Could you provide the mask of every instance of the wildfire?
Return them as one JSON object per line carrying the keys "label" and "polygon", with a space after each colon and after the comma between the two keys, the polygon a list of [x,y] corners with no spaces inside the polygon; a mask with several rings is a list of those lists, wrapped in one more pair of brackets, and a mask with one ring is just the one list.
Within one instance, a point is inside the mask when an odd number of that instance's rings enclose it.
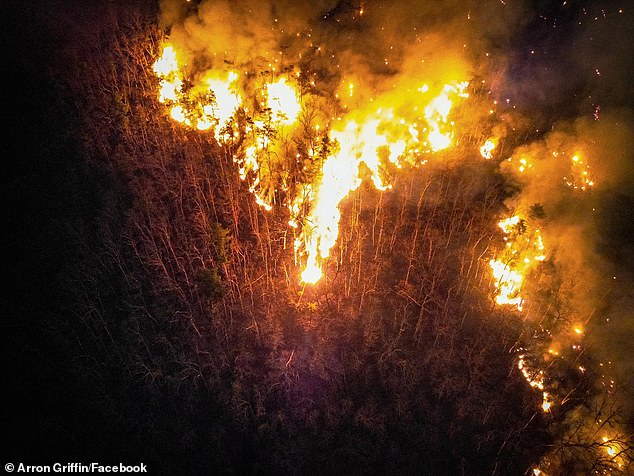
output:
{"label": "wildfire", "polygon": [[492,259],[489,263],[493,273],[493,276],[496,280],[496,285],[498,289],[498,294],[496,297],[496,303],[500,305],[511,305],[516,306],[518,310],[522,311],[522,299],[519,294],[523,280],[523,276],[518,272],[510,268],[509,264],[499,260]]}
{"label": "wildfire", "polygon": [[[170,107],[170,115],[175,121],[199,130],[212,129],[220,143],[229,140],[226,130],[239,108],[247,114],[247,125],[241,130],[234,131],[242,137],[242,145],[234,155],[240,178],[247,183],[258,205],[269,211],[275,205],[275,190],[280,186],[285,192],[282,202],[289,212],[288,224],[295,231],[294,250],[302,265],[301,281],[310,284],[318,283],[323,274],[322,268],[338,239],[341,202],[367,177],[377,190],[383,191],[392,188],[386,168],[420,164],[418,156],[444,150],[452,146],[455,135],[451,112],[457,101],[468,97],[468,82],[452,82],[435,87],[436,95],[432,97],[430,85],[422,84],[406,106],[388,96],[374,98],[376,106],[353,112],[325,126],[314,124],[315,133],[327,138],[331,148],[317,173],[307,181],[296,183],[291,190],[274,177],[282,174],[271,165],[271,157],[283,154],[276,147],[276,134],[283,128],[292,131],[302,113],[304,103],[294,78],[281,75],[255,88],[257,98],[244,100],[237,91],[237,74],[232,72],[208,74],[201,84],[189,86],[174,49],[169,44],[153,67],[160,81],[159,100]],[[498,227],[503,231],[505,246],[489,263],[497,288],[495,302],[499,305],[509,305],[521,312],[523,306],[522,287],[527,276],[545,257],[545,246],[540,230],[531,226],[519,213],[498,221]],[[524,355],[520,355],[517,365],[525,380],[542,395],[541,411],[550,412],[554,404],[553,396],[545,389],[544,370],[530,368]],[[575,181],[568,184],[583,183],[582,188],[593,185],[586,166],[577,154],[572,160]],[[478,149],[483,158],[491,159],[499,141],[492,136]],[[345,97],[352,97],[360,86],[347,79],[339,88]],[[517,172],[523,173],[533,168],[533,161],[527,155],[518,159]],[[574,333],[582,334],[581,327],[574,327]],[[385,107],[394,102],[401,107]]]}
{"label": "wildfire", "polygon": [[575,190],[587,191],[586,190],[594,185],[594,180],[591,178],[589,165],[580,157],[580,154],[574,154],[571,159],[571,171],[570,176],[563,177],[565,184]]}
{"label": "wildfire", "polygon": [[543,239],[539,229],[531,229],[525,220],[518,215],[501,220],[498,224],[505,235],[504,240],[506,245],[499,258],[490,260],[489,264],[496,282],[497,293],[496,304],[514,306],[521,312],[523,299],[520,293],[526,274],[532,270],[537,264],[545,259]]}
{"label": "wildfire", "polygon": [[[299,183],[291,192],[275,176],[286,174],[272,168],[270,157],[283,153],[275,149],[275,133],[283,127],[294,127],[302,111],[301,97],[292,79],[283,75],[259,88],[259,104],[250,109],[238,92],[237,84],[238,76],[235,72],[209,74],[201,84],[190,85],[186,78],[174,47],[168,43],[153,66],[159,80],[159,101],[170,107],[170,117],[177,122],[199,130],[212,129],[220,142],[227,142],[231,137],[227,131],[237,110],[241,108],[251,117],[243,131],[234,131],[243,135],[243,147],[233,156],[241,179],[247,182],[257,204],[269,212],[273,207],[276,188],[280,186],[287,192],[284,198],[289,214],[289,226],[299,231],[295,243],[295,251],[305,262],[300,278],[307,283],[315,283],[322,277],[322,265],[338,239],[340,215],[339,206],[346,196],[361,185],[360,168],[369,173],[369,179],[378,190],[384,191],[392,187],[384,172],[388,163],[400,169],[405,163],[416,165],[415,157],[424,152],[429,154],[452,146],[454,133],[450,114],[455,103],[467,97],[468,82],[451,82],[440,86],[438,95],[427,99],[430,88],[425,84],[418,88],[417,100],[405,111],[397,116],[393,108],[383,107],[369,108],[364,115],[355,114],[337,123],[337,127],[325,133],[333,147],[312,182]],[[348,80],[341,86],[353,97],[356,85]],[[390,102],[380,97],[376,104]],[[421,118],[415,113],[420,109],[424,111]],[[319,124],[314,129],[319,134]]]}
{"label": "wildfire", "polygon": [[534,371],[529,371],[524,355],[520,355],[518,361],[518,368],[531,387],[534,387],[540,390],[544,391],[544,380],[543,376],[544,372],[542,370]]}
{"label": "wildfire", "polygon": [[322,273],[319,261],[328,257],[329,253],[337,238],[340,213],[338,208],[339,204],[347,195],[351,191],[356,189],[361,183],[358,173],[360,155],[363,145],[355,141],[357,124],[351,121],[341,133],[332,133],[333,138],[339,142],[339,151],[327,159],[323,165],[321,181],[318,186],[313,205],[303,229],[303,240],[305,244],[306,264],[301,276],[304,282],[314,284],[321,278]]}
{"label": "wildfire", "polygon": [[163,50],[161,57],[154,63],[153,70],[159,78],[160,82],[159,98],[160,102],[165,103],[169,101],[176,102],[178,94],[182,87],[183,81],[179,69],[176,53],[172,46],[166,46]]}
{"label": "wildfire", "polygon": [[[166,43],[152,68],[158,79],[158,98],[173,121],[193,130],[208,131],[231,154],[238,173],[256,203],[267,212],[280,205],[288,215],[301,282],[314,285],[324,276],[324,268],[339,237],[342,202],[367,179],[378,191],[386,191],[392,187],[390,173],[393,169],[424,164],[429,155],[447,150],[456,143],[455,108],[468,96],[469,83],[458,75],[409,85],[411,89],[401,88],[398,79],[386,86],[390,78],[377,85],[360,76],[343,77],[345,68],[325,79],[318,71],[309,70],[311,58],[285,60],[283,55],[269,63],[266,73],[253,71],[251,64],[240,73],[222,68],[203,75],[190,74],[193,65],[184,64],[174,45]],[[504,245],[488,262],[495,284],[495,304],[521,312],[525,304],[523,293],[526,280],[547,256],[542,231],[521,212],[500,220],[497,224],[503,235]],[[581,142],[570,148],[563,142],[540,140],[540,146],[520,148],[502,165],[528,187],[541,183],[563,189],[586,191],[595,185],[592,170],[580,150],[586,151]],[[516,365],[530,387],[541,393],[541,410],[548,413],[565,401],[555,385],[546,388],[545,370],[551,371],[523,353]],[[493,127],[488,133],[491,137],[473,147],[487,161],[499,156],[498,144],[505,135]],[[307,34],[306,38],[319,61],[335,60],[335,52]],[[301,147],[300,131],[306,130],[327,145],[319,155],[315,147]],[[553,344],[543,360],[565,359],[567,345],[557,337],[558,346]],[[565,330],[577,350],[587,331],[575,323]],[[618,457],[621,447],[606,436],[599,445],[611,459]],[[316,112],[307,108],[317,97],[331,99],[333,103]],[[399,58],[395,55],[383,59],[386,66]],[[232,65],[234,58],[225,52],[226,64]],[[362,1],[358,9],[358,16],[365,15]],[[533,468],[534,475],[543,474],[541,470]],[[585,373],[585,367],[578,365],[579,372]],[[561,147],[565,152],[550,152]],[[211,56],[205,60],[219,62]]]}
{"label": "wildfire", "polygon": [[175,121],[200,130],[207,130],[215,126],[216,137],[220,135],[222,129],[228,125],[236,110],[240,107],[242,100],[236,90],[237,73],[231,72],[209,76],[199,84],[186,88],[184,74],[179,63],[177,54],[173,46],[165,45],[161,55],[152,66],[159,79],[159,101],[170,106],[170,117]]}
{"label": "wildfire", "polygon": [[518,172],[523,173],[529,169],[533,169],[533,163],[528,160],[530,159],[524,158],[520,158],[518,162],[520,163],[517,167]]}
{"label": "wildfire", "polygon": [[544,377],[544,370],[534,370],[530,369],[525,356],[523,354],[519,356],[517,365],[525,380],[527,381],[531,388],[535,388],[542,392],[542,402],[541,407],[544,413],[549,412],[553,404],[554,403],[550,394],[545,390]]}
{"label": "wildfire", "polygon": [[494,138],[490,138],[492,139],[489,139],[481,146],[479,150],[482,157],[488,160],[492,158],[493,154],[493,150],[495,149],[497,145],[497,140]]}
{"label": "wildfire", "polygon": [[320,263],[327,258],[337,239],[340,218],[339,205],[346,196],[360,186],[359,168],[363,162],[369,171],[372,182],[378,190],[385,190],[391,187],[385,180],[381,173],[381,153],[385,154],[388,161],[396,165],[400,165],[399,161],[408,146],[404,140],[390,140],[386,134],[379,132],[383,123],[394,119],[393,112],[380,110],[374,117],[361,124],[352,119],[347,123],[342,131],[331,131],[330,137],[338,146],[337,150],[324,162],[321,176],[310,212],[305,221],[303,232],[304,251],[307,256],[305,268],[301,276],[305,283],[316,283],[322,275]]}
{"label": "wildfire", "polygon": [[429,130],[427,139],[432,151],[435,152],[448,148],[452,143],[453,138],[452,123],[448,122],[448,117],[454,103],[457,98],[467,98],[469,93],[465,92],[469,82],[459,82],[461,83],[449,84],[444,86],[441,93],[431,101],[425,108],[425,118],[429,126]]}
{"label": "wildfire", "polygon": [[206,130],[216,124],[215,134],[219,136],[222,128],[229,124],[235,112],[241,106],[241,99],[237,94],[235,90],[235,86],[238,76],[236,72],[230,72],[224,80],[216,78],[208,78],[206,82],[209,91],[213,92],[213,101],[202,106],[203,113],[198,119],[196,127],[200,130]]}
{"label": "wildfire", "polygon": [[[185,81],[184,65],[179,63],[178,56],[173,46],[168,43],[154,64],[153,69],[159,79],[159,101],[169,107],[170,117],[177,122],[201,131],[213,130],[217,141],[226,142],[231,139],[230,127],[236,112],[243,107],[244,100],[238,90],[238,74],[233,71],[224,72],[214,71],[195,83],[189,78]],[[272,144],[270,131],[295,124],[301,110],[300,96],[288,77],[281,76],[273,82],[262,85],[259,89],[262,99],[261,108],[263,112],[257,117],[253,117],[251,122],[243,132],[244,138],[242,151],[234,156],[234,161],[238,165],[240,178],[249,184],[249,191],[254,195],[256,203],[269,212],[272,208],[271,202],[275,187],[271,168],[264,165],[263,158],[270,156]]]}
{"label": "wildfire", "polygon": [[301,110],[301,106],[297,92],[294,87],[287,82],[287,78],[283,77],[274,83],[266,84],[267,96],[267,106],[271,109],[274,120],[281,125],[291,125],[295,122]]}
{"label": "wildfire", "polygon": [[[303,282],[314,284],[322,277],[321,264],[329,255],[338,235],[340,215],[339,204],[352,191],[356,190],[361,183],[359,168],[363,163],[370,174],[370,178],[375,187],[382,191],[392,188],[381,172],[386,162],[400,168],[405,162],[412,163],[407,157],[419,152],[419,133],[417,127],[403,118],[397,117],[392,109],[378,109],[367,116],[363,122],[352,119],[346,122],[342,130],[331,130],[330,140],[337,145],[337,149],[324,162],[321,177],[315,188],[316,193],[304,225],[302,236],[299,242],[299,251],[306,255],[306,265],[300,276]],[[431,99],[425,109],[424,119],[427,123],[427,142],[433,152],[447,148],[452,144],[453,133],[448,118],[454,102],[459,98],[466,98],[468,82],[459,82],[443,86],[441,94]],[[418,90],[424,94],[428,89],[425,85]]]}
{"label": "wildfire", "polygon": [[549,398],[549,394],[547,392],[543,392],[543,396],[542,409],[544,412],[549,412],[551,407],[552,403]]}
{"label": "wildfire", "polygon": [[[507,159],[507,169],[522,178],[523,183],[543,180],[555,170],[561,174],[561,182],[571,189],[577,191],[587,191],[596,185],[589,162],[579,153],[569,154],[569,151],[553,150],[547,145],[520,148],[513,156]],[[488,148],[489,140],[480,149],[481,155],[486,158],[489,153]]]}
{"label": "wildfire", "polygon": [[[296,123],[301,109],[300,98],[296,88],[289,78],[282,76],[272,83],[266,83],[260,90],[260,94],[265,98],[260,103],[264,111],[245,128],[245,146],[242,153],[234,154],[234,161],[239,167],[240,178],[250,184],[249,191],[254,195],[256,203],[267,211],[271,211],[273,207],[273,198],[277,184],[270,157],[278,153],[274,142],[275,132],[285,126],[292,128]],[[291,198],[289,206],[291,211],[296,207],[298,212],[301,204],[295,199]]]}

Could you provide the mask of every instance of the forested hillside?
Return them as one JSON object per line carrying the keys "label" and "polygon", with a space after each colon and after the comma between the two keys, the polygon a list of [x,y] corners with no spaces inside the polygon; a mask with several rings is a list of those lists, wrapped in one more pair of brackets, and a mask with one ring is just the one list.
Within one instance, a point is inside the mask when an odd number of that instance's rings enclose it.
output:
{"label": "forested hillside", "polygon": [[[602,357],[561,344],[566,361],[547,356],[554,330],[580,322],[570,301],[577,293],[567,262],[550,256],[526,273],[526,319],[514,307],[495,304],[497,282],[489,264],[507,241],[497,222],[509,212],[509,203],[528,187],[477,152],[491,120],[456,136],[455,148],[430,156],[423,167],[390,167],[391,189],[377,191],[363,167],[359,173],[365,180],[342,201],[337,243],[323,262],[323,278],[314,285],[300,280],[301,258],[293,251],[297,235],[285,207],[262,208],[239,175],[235,157],[245,148],[245,133],[224,142],[211,130],[202,132],[175,122],[158,97],[159,79],[152,69],[170,32],[161,27],[159,6],[109,1],[97,6],[72,1],[72,7],[37,2],[21,11],[7,40],[17,69],[7,96],[7,110],[14,118],[4,155],[9,170],[3,192],[4,224],[12,245],[5,248],[4,330],[9,336],[9,406],[5,407],[6,460],[145,462],[153,474],[348,474],[511,475],[530,474],[546,456],[557,474],[627,474],[630,457],[627,411],[601,393]],[[281,150],[303,151],[321,147],[309,165],[320,167],[337,145],[307,129],[301,138],[269,130],[269,139]],[[541,408],[545,399],[518,365],[518,352],[522,360],[546,367],[557,409]],[[608,422],[618,419],[621,429],[607,445],[580,424],[598,417]],[[499,152],[514,157],[514,148],[545,135],[517,126]],[[547,227],[558,214],[534,199],[527,222]],[[235,127],[242,132],[250,123],[249,112],[239,111]],[[615,311],[606,307],[595,312],[604,318]],[[276,189],[271,195],[281,204],[284,192]],[[320,174],[300,165],[295,173]]]}

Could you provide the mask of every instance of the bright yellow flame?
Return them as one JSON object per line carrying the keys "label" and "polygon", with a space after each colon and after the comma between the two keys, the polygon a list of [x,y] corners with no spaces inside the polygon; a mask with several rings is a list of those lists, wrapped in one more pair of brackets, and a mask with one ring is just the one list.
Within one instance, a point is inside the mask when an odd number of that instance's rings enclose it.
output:
{"label": "bright yellow flame", "polygon": [[496,297],[496,303],[499,305],[510,305],[515,306],[520,312],[522,309],[522,298],[519,294],[523,280],[523,276],[517,271],[510,269],[509,265],[501,261],[492,259],[489,263],[496,281],[496,286],[498,290],[498,294]]}
{"label": "bright yellow flame", "polygon": [[153,69],[159,79],[159,99],[161,103],[172,102],[176,102],[183,84],[183,80],[178,64],[176,52],[172,46],[169,45],[164,47],[161,56],[154,62]]}
{"label": "bright yellow flame", "polygon": [[498,226],[502,229],[505,234],[507,234],[511,233],[512,229],[519,224],[521,219],[519,215],[515,215],[506,219],[504,219],[498,222]]}
{"label": "bright yellow flame", "polygon": [[486,141],[480,148],[480,153],[483,158],[487,159],[487,160],[492,158],[493,151],[496,147],[497,145],[497,141],[495,138],[491,138]]}
{"label": "bright yellow flame", "polygon": [[159,79],[159,102],[171,105],[170,115],[175,121],[200,130],[207,130],[215,125],[216,136],[220,135],[221,128],[225,127],[241,104],[241,99],[235,89],[237,75],[234,71],[224,75],[224,77],[209,77],[201,84],[195,85],[187,91],[183,91],[184,75],[180,68],[177,53],[172,45],[166,44],[163,49],[161,56],[154,62],[153,69]]}
{"label": "bright yellow flame", "polygon": [[332,132],[332,139],[338,141],[339,150],[324,161],[321,180],[316,190],[315,200],[304,225],[303,235],[305,243],[305,252],[307,256],[306,268],[302,273],[302,281],[309,283],[316,283],[321,277],[320,261],[328,257],[330,250],[337,240],[340,216],[338,207],[340,203],[349,193],[360,185],[359,170],[361,152],[363,145],[356,141],[358,124],[351,120],[344,130],[339,132]]}
{"label": "bright yellow flame", "polygon": [[204,119],[209,119],[210,124],[214,119],[217,123],[216,135],[219,136],[221,128],[225,126],[229,123],[236,111],[241,105],[241,99],[237,93],[234,85],[238,77],[237,73],[231,71],[225,80],[218,78],[207,78],[208,90],[214,94],[215,100],[211,104],[207,104],[203,106],[204,115],[199,122],[199,125]]}
{"label": "bright yellow flame", "polygon": [[531,372],[528,368],[528,366],[526,363],[524,355],[520,355],[518,362],[518,368],[530,386],[538,389],[543,392],[544,390],[544,382],[543,371],[540,370]]}
{"label": "bright yellow flame", "polygon": [[177,72],[179,68],[176,53],[173,46],[168,45],[163,48],[161,56],[157,59],[153,66],[153,70],[159,77],[166,76],[173,74]]}
{"label": "bright yellow flame", "polygon": [[[301,110],[301,105],[297,91],[287,78],[283,77],[274,82],[265,84],[262,90],[266,100],[262,105],[267,107],[268,111],[258,118],[253,120],[245,129],[246,134],[243,152],[233,157],[238,166],[240,178],[250,184],[249,191],[254,195],[256,203],[267,211],[271,211],[273,207],[275,190],[277,186],[275,174],[279,172],[272,167],[270,157],[278,153],[275,137],[269,132],[285,125],[291,125],[295,124]],[[297,219],[301,206],[301,202],[298,197],[290,196],[287,205],[292,214],[288,224],[294,228],[298,226]],[[229,120],[233,115],[235,109],[232,97],[223,90],[222,103],[226,107],[221,111]]]}
{"label": "bright yellow flame", "polygon": [[302,281],[309,284],[314,284],[318,282],[322,276],[322,272],[320,268],[314,259],[309,258],[309,260],[306,264],[305,268],[301,275]]}
{"label": "bright yellow flame", "polygon": [[182,107],[180,106],[175,106],[171,109],[170,113],[171,117],[176,121],[182,123],[187,123],[188,121],[185,115],[185,113]]}
{"label": "bright yellow flame", "polygon": [[[306,264],[301,276],[305,283],[316,283],[322,276],[321,263],[327,258],[338,237],[340,214],[338,207],[343,199],[360,185],[359,168],[363,163],[369,172],[369,178],[377,189],[382,191],[390,188],[382,172],[386,162],[401,168],[409,153],[418,150],[418,131],[412,124],[397,116],[392,109],[379,107],[365,117],[363,122],[351,118],[345,122],[342,129],[330,131],[330,140],[339,146],[324,162],[321,176],[317,184],[309,212],[305,219],[298,250],[306,256]],[[449,147],[452,143],[453,133],[447,120],[453,104],[457,99],[469,97],[465,91],[469,82],[445,84],[440,95],[431,99],[425,109],[425,119],[429,127],[427,139],[433,152]],[[428,88],[424,85],[419,91],[426,92]],[[349,92],[354,87],[349,82]]]}
{"label": "bright yellow flame", "polygon": [[452,139],[450,135],[441,133],[434,124],[432,129],[428,135],[428,140],[432,150],[435,152],[448,148],[452,144]]}
{"label": "bright yellow flame", "polygon": [[[360,185],[359,168],[362,163],[369,172],[369,178],[378,190],[385,190],[391,187],[382,172],[387,162],[401,168],[408,154],[418,151],[418,128],[396,115],[392,109],[379,107],[365,117],[363,121],[348,119],[341,129],[331,131],[329,139],[339,147],[324,162],[321,175],[315,187],[315,193],[305,220],[298,250],[306,256],[306,264],[301,277],[304,282],[315,283],[322,277],[321,264],[329,255],[338,237],[340,214],[338,207],[343,199]],[[447,120],[455,100],[468,97],[466,90],[469,82],[457,82],[445,85],[439,95],[429,100],[424,110],[424,117],[427,124],[427,142],[432,152],[450,147],[453,139],[452,123]],[[353,94],[354,84],[348,83],[349,96]],[[429,88],[424,84],[418,91],[425,93]]]}
{"label": "bright yellow flame", "polygon": [[544,379],[544,370],[530,370],[524,355],[520,355],[518,361],[518,368],[527,382],[532,387],[542,392],[542,401],[541,408],[544,413],[549,412],[554,404],[550,394],[545,390]]}
{"label": "bright yellow flame", "polygon": [[504,231],[506,246],[499,258],[490,260],[489,264],[496,282],[497,295],[495,300],[498,305],[511,305],[516,307],[518,311],[522,310],[521,288],[526,274],[534,268],[538,262],[545,260],[543,239],[539,229],[531,229],[518,214],[498,222],[498,226]]}
{"label": "bright yellow flame", "polygon": [[294,87],[287,82],[287,78],[283,77],[274,83],[267,84],[267,105],[271,110],[274,120],[284,125],[291,125],[295,122],[301,110],[301,106],[298,94]]}
{"label": "bright yellow flame", "polygon": [[[457,98],[464,98],[468,97],[466,90],[469,82],[461,82],[459,83],[447,84],[443,88],[441,93],[429,102],[424,111],[424,116],[429,128],[427,138],[432,151],[435,152],[448,148],[452,143],[454,134],[450,127],[454,124],[448,123],[448,117],[454,103]],[[423,92],[427,90],[425,85],[419,89]]]}

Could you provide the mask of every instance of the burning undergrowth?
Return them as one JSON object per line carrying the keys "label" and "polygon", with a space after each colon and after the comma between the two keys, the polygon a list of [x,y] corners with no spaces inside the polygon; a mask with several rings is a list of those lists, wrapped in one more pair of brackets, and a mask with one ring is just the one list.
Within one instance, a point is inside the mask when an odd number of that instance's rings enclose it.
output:
{"label": "burning undergrowth", "polygon": [[[514,90],[512,83],[496,84],[496,71],[513,71],[511,42],[522,35],[507,29],[512,19],[522,18],[530,28],[535,26],[526,6],[501,4],[482,8],[460,3],[412,9],[408,3],[339,2],[301,7],[279,3],[240,3],[204,2],[194,8],[177,2],[163,2],[163,19],[170,38],[154,68],[161,82],[161,101],[171,105],[171,118],[193,128],[206,129],[216,120],[216,139],[229,148],[256,202],[269,212],[275,205],[288,208],[295,255],[303,283],[317,284],[339,238],[342,203],[366,181],[380,191],[390,190],[402,168],[415,169],[462,158],[465,167],[474,167],[468,157],[496,161],[506,181],[517,189],[507,200],[508,215],[499,221],[502,242],[489,261],[498,305],[512,308],[524,319],[527,336],[518,347],[517,367],[529,384],[541,393],[544,413],[561,412],[554,420],[564,418],[575,405],[586,405],[615,391],[611,372],[601,373],[600,386],[590,397],[584,380],[586,353],[593,352],[593,341],[587,334],[601,323],[601,281],[607,279],[606,269],[588,242],[593,242],[594,224],[586,222],[598,211],[597,192],[609,187],[612,163],[606,128],[626,131],[616,118],[600,116],[601,107],[595,103],[593,116],[553,124],[551,132],[542,133],[529,107],[522,112],[523,89]],[[609,451],[600,468],[618,470],[630,462],[620,450],[616,456],[605,441],[622,440],[624,428],[603,426],[599,412],[584,420],[586,443]],[[219,113],[202,103],[191,103],[181,77],[187,69],[192,76],[225,75],[225,81],[207,85]],[[545,468],[557,472],[569,462],[556,448],[554,462],[545,459]],[[532,84],[535,89],[551,86],[537,78]],[[554,90],[554,101],[563,101],[564,94]],[[563,430],[562,439],[578,437]],[[486,21],[496,14],[504,20]],[[548,42],[536,43],[545,50]],[[616,8],[609,15],[623,14]]]}

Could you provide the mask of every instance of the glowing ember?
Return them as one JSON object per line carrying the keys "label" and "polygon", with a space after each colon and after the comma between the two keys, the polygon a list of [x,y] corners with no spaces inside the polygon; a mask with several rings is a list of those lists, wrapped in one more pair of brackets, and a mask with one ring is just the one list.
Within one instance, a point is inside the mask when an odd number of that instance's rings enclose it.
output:
{"label": "glowing ember", "polygon": [[542,411],[546,413],[550,411],[554,403],[550,394],[545,390],[544,377],[544,370],[533,370],[529,368],[525,355],[520,355],[518,359],[518,368],[527,382],[532,387],[542,392],[542,402],[541,407]]}
{"label": "glowing ember", "polygon": [[564,176],[564,183],[575,190],[585,191],[594,186],[594,180],[591,178],[589,165],[584,161],[580,154],[574,154],[571,159],[571,171],[570,176]]}

